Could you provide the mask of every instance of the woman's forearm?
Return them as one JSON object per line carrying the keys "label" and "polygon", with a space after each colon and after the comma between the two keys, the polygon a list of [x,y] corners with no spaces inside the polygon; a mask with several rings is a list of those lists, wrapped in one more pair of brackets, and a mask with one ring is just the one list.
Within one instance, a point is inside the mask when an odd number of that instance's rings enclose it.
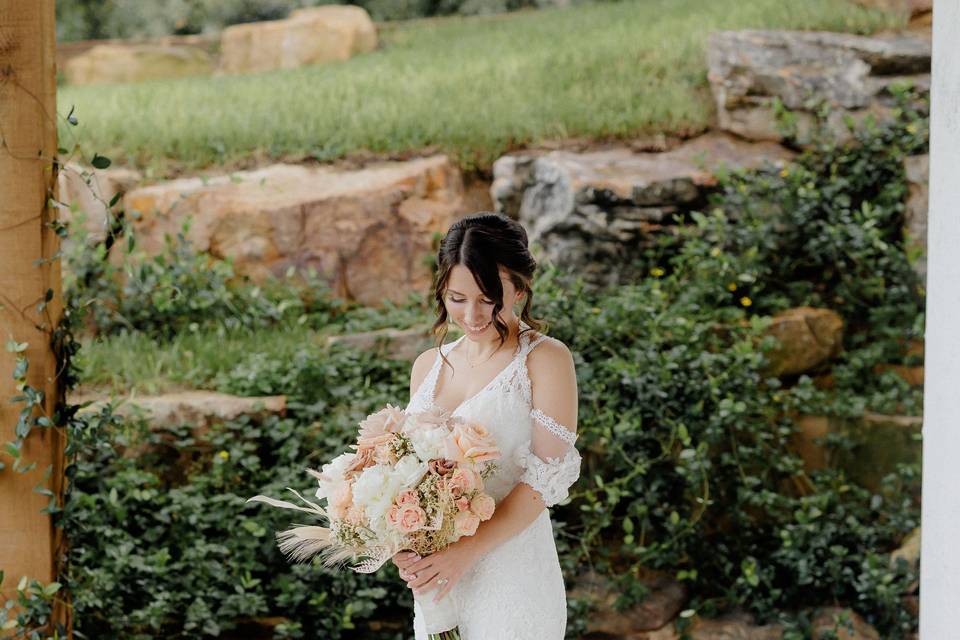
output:
{"label": "woman's forearm", "polygon": [[533,522],[546,507],[540,493],[524,482],[519,482],[511,492],[498,503],[492,517],[488,520],[481,523],[474,535],[460,540],[475,551],[478,557],[488,552],[525,529]]}

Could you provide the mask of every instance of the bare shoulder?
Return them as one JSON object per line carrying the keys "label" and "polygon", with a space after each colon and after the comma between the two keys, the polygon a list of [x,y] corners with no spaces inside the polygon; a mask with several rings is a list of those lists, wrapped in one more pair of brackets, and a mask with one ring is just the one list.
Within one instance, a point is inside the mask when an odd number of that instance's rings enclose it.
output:
{"label": "bare shoulder", "polygon": [[574,360],[571,351],[564,342],[550,336],[546,336],[529,352],[527,365],[532,385],[540,381],[550,384],[562,383],[575,385],[576,381]]}
{"label": "bare shoulder", "polygon": [[432,347],[422,353],[417,357],[412,365],[410,383],[410,397],[414,395],[430,370],[438,352],[437,347]]}

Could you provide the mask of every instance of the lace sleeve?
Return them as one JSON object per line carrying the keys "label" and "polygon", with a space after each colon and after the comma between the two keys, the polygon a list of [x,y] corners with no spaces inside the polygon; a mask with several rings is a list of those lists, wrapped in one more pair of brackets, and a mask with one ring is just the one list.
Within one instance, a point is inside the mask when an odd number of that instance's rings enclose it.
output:
{"label": "lace sleeve", "polygon": [[532,424],[531,440],[519,448],[517,455],[517,461],[522,471],[520,481],[528,484],[542,495],[547,508],[567,499],[570,486],[578,479],[580,472],[581,456],[574,445],[578,436],[574,431],[562,425],[538,408],[533,408],[530,413]]}

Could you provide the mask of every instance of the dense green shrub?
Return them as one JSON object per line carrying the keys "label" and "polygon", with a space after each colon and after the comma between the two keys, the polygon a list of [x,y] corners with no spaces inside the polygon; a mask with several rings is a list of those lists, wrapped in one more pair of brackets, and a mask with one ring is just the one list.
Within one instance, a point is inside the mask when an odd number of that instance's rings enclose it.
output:
{"label": "dense green shrub", "polygon": [[[903,250],[900,159],[925,144],[924,113],[903,110],[903,120],[869,131],[851,145],[824,144],[786,168],[725,175],[714,203],[677,242],[665,241],[649,278],[599,292],[548,264],[537,280],[537,313],[575,355],[581,396],[578,445],[584,453],[583,474],[568,503],[552,510],[565,572],[572,581],[588,565],[611,577],[625,607],[644,598],[641,570],[656,568],[690,584],[689,608],[708,616],[737,607],[786,624],[791,638],[806,638],[804,607],[826,604],[852,607],[889,638],[904,638],[917,624],[900,598],[917,576],[913,567],[889,565],[889,553],[919,521],[917,466],[900,466],[873,492],[855,484],[839,468],[807,473],[788,445],[797,411],[852,414],[879,407],[915,407],[915,393],[873,373],[873,365],[894,353],[904,338],[918,335],[923,301]],[[406,401],[409,363],[385,361],[363,352],[304,344],[284,353],[253,352],[215,380],[216,388],[242,394],[287,393],[291,400],[287,416],[238,420],[214,427],[199,440],[186,426],[164,437],[120,421],[101,426],[103,437],[89,439],[76,475],[77,489],[64,517],[73,547],[70,587],[75,595],[78,626],[87,636],[182,637],[218,634],[246,616],[284,615],[292,621],[278,632],[286,637],[371,637],[364,621],[377,617],[401,625],[382,637],[405,637],[410,597],[392,570],[368,577],[286,565],[270,535],[290,522],[281,514],[243,507],[243,499],[256,493],[281,494],[286,486],[309,490],[303,466],[317,466],[347,444],[358,420],[377,405]],[[767,314],[798,303],[828,306],[843,313],[850,328],[834,390],[813,390],[809,378],[783,380],[765,375]],[[585,602],[571,599],[570,638],[583,628]],[[175,313],[195,317],[192,307],[180,307],[165,323],[183,328]],[[121,453],[147,446],[137,460]]]}
{"label": "dense green shrub", "polygon": [[[293,392],[287,417],[272,416],[256,421],[245,418],[213,428],[200,443],[187,425],[162,433],[152,433],[141,424],[112,424],[78,466],[76,492],[65,517],[71,541],[70,562],[78,631],[85,637],[186,638],[217,636],[244,621],[265,616],[288,616],[292,621],[278,629],[279,638],[340,638],[364,627],[363,620],[404,616],[413,603],[406,588],[396,575],[386,570],[372,576],[287,564],[278,551],[272,534],[288,525],[289,517],[243,504],[246,498],[264,491],[281,497],[288,485],[304,489],[304,466],[318,466],[327,453],[345,448],[357,420],[380,403],[402,396],[404,371],[395,363],[376,361],[367,354],[342,350],[330,354],[314,350],[288,366],[294,373],[285,372],[263,383],[278,391]],[[371,380],[368,394],[355,393]],[[365,631],[356,631],[352,637],[372,637]]]}
{"label": "dense green shrub", "polygon": [[189,220],[175,237],[165,236],[165,250],[151,256],[138,252],[129,225],[119,222],[107,241],[91,243],[80,215],[75,224],[72,248],[66,253],[67,273],[65,278],[67,291],[89,315],[89,327],[100,333],[112,333],[123,330],[139,332],[160,338],[168,338],[179,333],[214,327],[221,333],[290,322],[320,326],[328,325],[345,303],[331,295],[329,288],[313,273],[302,274],[301,280],[272,278],[257,286],[235,272],[231,260],[217,260],[195,249],[187,239]]}
{"label": "dense green shrub", "polygon": [[[859,416],[864,411],[920,411],[920,393],[892,374],[876,374],[876,364],[904,359],[904,342],[922,335],[923,292],[906,256],[903,237],[904,155],[925,151],[927,112],[904,93],[898,121],[858,132],[851,144],[823,142],[790,165],[724,176],[709,213],[694,215],[695,224],[662,245],[653,277],[594,299],[582,291],[548,287],[540,313],[553,320],[551,332],[575,351],[582,390],[581,423],[588,455],[585,481],[566,515],[573,550],[569,570],[584,556],[620,578],[624,604],[643,595],[634,582],[640,567],[659,567],[690,581],[695,595],[689,606],[708,613],[738,605],[767,620],[788,609],[832,602],[853,606],[890,638],[900,638],[916,624],[899,599],[917,575],[907,567],[888,568],[886,555],[920,519],[912,498],[919,485],[918,467],[904,466],[888,476],[875,496],[834,469],[807,474],[787,447],[795,411]],[[845,350],[834,369],[835,389],[817,390],[805,375],[795,382],[764,376],[764,354],[772,339],[761,340],[765,314],[804,304],[836,309],[846,319]]]}

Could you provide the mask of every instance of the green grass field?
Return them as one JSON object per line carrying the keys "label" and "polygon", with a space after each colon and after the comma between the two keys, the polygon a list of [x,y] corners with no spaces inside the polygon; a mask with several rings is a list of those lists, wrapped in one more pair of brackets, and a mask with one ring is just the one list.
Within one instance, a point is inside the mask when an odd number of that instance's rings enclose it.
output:
{"label": "green grass field", "polygon": [[228,372],[251,353],[287,354],[319,340],[317,334],[307,329],[293,326],[280,328],[267,328],[250,332],[236,332],[224,337],[207,331],[177,335],[170,343],[161,343],[149,336],[138,333],[120,334],[97,340],[84,339],[78,362],[83,368],[83,389],[107,393],[128,394],[135,391],[144,394],[156,394],[184,388],[211,388],[217,376]]}
{"label": "green grass field", "polygon": [[75,104],[80,126],[61,125],[61,147],[79,142],[84,159],[100,152],[120,163],[146,168],[158,177],[175,171],[283,158],[336,159],[354,153],[396,154],[431,147],[453,153],[465,168],[487,166],[507,149],[563,138],[615,139],[658,132],[685,134],[708,128],[714,112],[706,81],[705,44],[709,32],[725,29],[760,28],[816,29],[865,33],[900,23],[897,17],[864,9],[843,0],[806,0],[798,3],[779,0],[642,0],[581,5],[569,8],[524,12],[491,18],[414,21],[385,29],[379,50],[346,62],[249,76],[180,79],[130,85],[60,88],[58,110],[64,116]]}

